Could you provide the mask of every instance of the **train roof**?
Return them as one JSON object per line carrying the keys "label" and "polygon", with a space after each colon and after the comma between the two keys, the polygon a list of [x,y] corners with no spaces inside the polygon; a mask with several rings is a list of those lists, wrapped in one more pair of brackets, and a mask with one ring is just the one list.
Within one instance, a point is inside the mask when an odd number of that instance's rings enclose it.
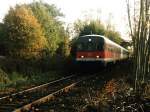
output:
{"label": "train roof", "polygon": [[118,44],[112,41],[106,37],[101,35],[90,34],[92,35],[88,35],[80,36],[81,37],[86,37],[90,36],[93,37],[91,36],[95,37],[94,36],[103,38],[106,42],[111,44],[124,50],[128,52],[129,51]]}

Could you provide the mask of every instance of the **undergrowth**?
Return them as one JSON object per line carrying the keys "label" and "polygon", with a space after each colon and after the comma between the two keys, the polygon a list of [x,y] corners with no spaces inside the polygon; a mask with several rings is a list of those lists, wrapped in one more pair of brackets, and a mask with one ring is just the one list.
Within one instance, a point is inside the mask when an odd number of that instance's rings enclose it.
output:
{"label": "undergrowth", "polygon": [[27,88],[38,85],[54,80],[61,77],[60,73],[55,71],[51,71],[44,73],[36,73],[29,76],[16,72],[9,73],[5,73],[4,71],[0,69],[0,92],[1,94],[5,94],[16,91],[25,89],[26,88]]}
{"label": "undergrowth", "polygon": [[122,78],[123,79],[112,79],[110,80],[106,83],[101,91],[99,91],[99,94],[96,99],[98,100],[92,100],[92,98],[89,99],[91,99],[87,105],[86,108],[82,109],[84,110],[83,112],[119,112],[150,112],[150,83],[146,83],[144,87],[142,89],[141,94],[137,94],[137,92],[135,92],[131,84],[128,83],[127,80]]}

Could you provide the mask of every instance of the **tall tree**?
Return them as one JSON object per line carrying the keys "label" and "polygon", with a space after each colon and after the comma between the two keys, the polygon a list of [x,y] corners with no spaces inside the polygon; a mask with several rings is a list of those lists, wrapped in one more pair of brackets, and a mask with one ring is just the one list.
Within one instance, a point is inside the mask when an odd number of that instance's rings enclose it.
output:
{"label": "tall tree", "polygon": [[8,48],[4,45],[6,44],[5,38],[7,33],[5,31],[5,25],[2,23],[0,23],[0,55],[5,55],[7,51],[6,48]]}
{"label": "tall tree", "polygon": [[105,29],[103,24],[98,20],[94,21],[95,20],[90,21],[89,25],[88,23],[84,25],[83,30],[82,28],[79,35],[93,34],[95,34],[104,35],[105,33]]}
{"label": "tall tree", "polygon": [[59,45],[63,40],[63,36],[61,32],[65,32],[64,28],[63,28],[62,24],[58,19],[58,17],[62,16],[62,12],[61,14],[60,12],[54,5],[50,5],[42,2],[34,2],[28,5],[31,9],[35,17],[36,17],[43,28],[44,30],[44,36],[46,37],[48,44],[47,48],[50,53],[51,54],[53,55],[59,46]]}
{"label": "tall tree", "polygon": [[112,30],[106,30],[105,32],[105,36],[109,38],[111,40],[121,45],[122,42],[124,41],[121,37],[120,33],[116,31]]}
{"label": "tall tree", "polygon": [[[150,76],[150,66],[149,62],[150,58],[150,1],[148,0],[138,0],[138,5],[137,5],[135,0],[134,1],[134,7],[133,11],[134,13],[132,17],[131,11],[132,13],[130,6],[130,0],[126,0],[127,6],[128,18],[129,22],[130,34],[132,38],[133,44],[134,63],[134,67],[135,81],[135,90],[138,90],[141,86],[144,81],[145,83],[145,76],[146,78],[149,74]],[[138,10],[136,9],[139,8]]]}
{"label": "tall tree", "polygon": [[26,59],[34,57],[39,57],[41,52],[44,48],[46,44],[46,41],[43,34],[43,31],[40,24],[39,24],[37,19],[33,16],[32,11],[28,8],[24,6],[17,6],[14,8],[10,8],[10,9],[7,15],[6,15],[4,20],[4,24],[6,28],[7,34],[6,39],[7,37],[7,45],[9,53],[10,56],[20,58],[24,58]]}
{"label": "tall tree", "polygon": [[77,34],[77,36],[79,36],[91,34],[104,35],[111,40],[119,44],[121,44],[123,41],[123,39],[121,39],[121,35],[116,31],[111,29],[106,29],[103,24],[102,24],[100,20],[92,20],[88,22],[83,21],[83,22],[80,20],[78,20],[78,21],[74,23],[75,30]]}

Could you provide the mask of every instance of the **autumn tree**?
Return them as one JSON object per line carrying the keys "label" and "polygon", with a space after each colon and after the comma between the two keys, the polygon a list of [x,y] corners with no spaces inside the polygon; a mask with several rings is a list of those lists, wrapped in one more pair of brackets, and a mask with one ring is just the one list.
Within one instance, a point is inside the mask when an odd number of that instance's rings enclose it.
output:
{"label": "autumn tree", "polygon": [[[68,57],[70,54],[70,43],[69,36],[70,38],[69,29],[68,28],[70,27],[67,27],[65,32],[62,32],[63,37],[61,38],[63,39],[59,45],[59,48],[57,49],[57,53],[64,57]],[[63,34],[64,33],[66,34]]]}
{"label": "autumn tree", "polygon": [[44,32],[44,36],[45,36],[48,43],[47,49],[50,54],[53,55],[54,55],[56,51],[59,47],[60,43],[62,43],[63,39],[66,36],[61,34],[66,34],[63,32],[65,32],[64,28],[62,24],[58,19],[60,17],[64,15],[61,13],[60,12],[54,5],[50,5],[42,2],[34,2],[28,5],[31,9],[34,15],[38,20],[42,27]]}
{"label": "autumn tree", "polygon": [[7,36],[6,35],[8,51],[8,55],[13,56],[11,57],[22,58],[27,59],[35,57],[40,57],[41,52],[44,48],[46,44],[46,42],[45,38],[43,34],[43,29],[42,29],[40,24],[39,24],[37,19],[33,16],[32,11],[28,8],[24,6],[17,6],[14,8],[10,8],[10,9],[8,13],[5,17],[4,20],[4,24],[6,28]]}

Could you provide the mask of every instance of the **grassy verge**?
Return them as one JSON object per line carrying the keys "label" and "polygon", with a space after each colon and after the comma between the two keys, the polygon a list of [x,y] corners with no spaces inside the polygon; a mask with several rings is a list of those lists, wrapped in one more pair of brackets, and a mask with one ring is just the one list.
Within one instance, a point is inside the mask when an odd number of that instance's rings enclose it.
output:
{"label": "grassy verge", "polygon": [[30,76],[26,76],[26,75],[15,72],[14,72],[10,74],[6,74],[5,72],[5,76],[4,74],[3,76],[1,72],[2,77],[1,75],[0,79],[0,96],[1,96],[14,92],[23,90],[34,86],[49,82],[50,81],[57,79],[62,77],[62,75],[59,75],[62,73],[54,71],[49,71],[51,72],[43,73],[37,73],[33,74]]}

